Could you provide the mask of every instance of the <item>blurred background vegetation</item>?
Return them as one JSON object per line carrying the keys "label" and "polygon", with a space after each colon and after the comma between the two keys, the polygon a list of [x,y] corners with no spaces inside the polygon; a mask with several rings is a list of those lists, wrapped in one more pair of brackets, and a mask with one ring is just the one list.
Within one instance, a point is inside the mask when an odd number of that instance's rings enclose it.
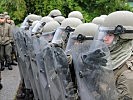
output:
{"label": "blurred background vegetation", "polygon": [[67,17],[68,13],[72,11],[77,10],[81,12],[83,14],[85,21],[90,22],[94,17],[99,16],[103,14],[108,14],[114,11],[122,10],[126,10],[133,11],[133,7],[132,9],[133,4],[133,0],[0,0],[0,13],[7,11],[11,17],[15,22],[16,24],[20,24],[26,16],[30,13],[32,13],[44,16],[48,15],[49,12],[54,9],[58,9],[62,12],[63,16]]}

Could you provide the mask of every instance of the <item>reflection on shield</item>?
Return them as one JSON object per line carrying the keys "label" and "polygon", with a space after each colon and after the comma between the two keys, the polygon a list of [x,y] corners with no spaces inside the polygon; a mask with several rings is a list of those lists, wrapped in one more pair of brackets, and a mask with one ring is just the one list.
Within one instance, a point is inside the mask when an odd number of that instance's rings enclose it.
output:
{"label": "reflection on shield", "polygon": [[[85,41],[91,42],[93,40],[93,36],[85,36],[81,34],[77,34],[71,33],[70,34],[66,48],[65,52],[66,52],[67,55],[71,54],[71,52],[74,46],[75,46]],[[90,44],[90,43],[89,42],[89,44]]]}
{"label": "reflection on shield", "polygon": [[[73,95],[73,90],[69,88],[66,87],[68,86],[70,82],[71,84],[71,79],[69,70],[68,65],[67,58],[64,52],[61,48],[57,47],[52,46],[54,45],[49,45],[45,46],[42,44],[41,46],[43,54],[43,58],[45,65],[47,77],[49,85],[51,96],[52,96],[52,100],[68,100],[74,98]],[[44,43],[45,39],[42,39],[42,43]]]}
{"label": "reflection on shield", "polygon": [[51,42],[52,41],[54,34],[54,32],[48,32],[46,33],[42,33],[42,37],[46,40],[44,41]]}
{"label": "reflection on shield", "polygon": [[[33,62],[33,66],[35,66],[38,68],[36,69],[38,74],[37,73],[38,77],[37,75],[38,84],[41,86],[39,88],[42,96],[43,98],[43,100],[51,100],[51,96],[49,95],[51,95],[49,90],[47,78],[45,70],[45,65],[43,60],[43,56],[41,55],[43,55],[41,49],[41,44],[43,44],[44,48],[47,44],[47,41],[42,41],[40,40],[44,37],[40,37],[32,36],[33,42],[33,46],[35,57],[34,56],[34,61],[31,62]],[[33,56],[32,57],[33,59]]]}
{"label": "reflection on shield", "polygon": [[52,43],[57,44],[65,50],[66,48],[66,47],[70,33],[73,31],[75,30],[73,30],[69,27],[65,28],[67,29],[59,28],[57,29],[53,38]]}
{"label": "reflection on shield", "polygon": [[58,75],[56,71],[55,70],[54,60],[53,57],[53,53],[51,49],[51,47],[47,46],[46,48],[46,45],[43,49],[42,47],[43,51],[43,57],[46,69],[46,72],[49,85],[50,91],[52,98],[52,100],[64,100],[63,92],[62,88],[62,84],[61,83]]}
{"label": "reflection on shield", "polygon": [[27,89],[28,87],[30,90],[30,85],[29,78],[27,74],[28,74],[27,71],[25,60],[25,56],[26,54],[25,50],[26,50],[25,44],[23,36],[23,34],[22,30],[19,29],[19,31],[15,33],[17,34],[13,35],[15,36],[14,39],[15,37],[16,48],[19,55],[18,56],[19,61],[20,59],[20,65],[19,63],[20,66],[20,71],[21,69],[20,73],[21,71],[23,76],[24,76],[24,81]]}
{"label": "reflection on shield", "polygon": [[55,68],[58,74],[63,85],[63,88],[65,92],[65,94],[67,97],[67,99],[74,99],[75,98],[74,95],[74,87],[72,82],[71,75],[68,62],[66,54],[65,55],[64,50],[59,47],[57,47],[53,48],[53,49],[55,60],[55,66],[56,64]]}
{"label": "reflection on shield", "polygon": [[37,75],[35,68],[36,67],[31,65],[33,65],[32,60],[33,60],[32,57],[34,50],[33,52],[34,48],[33,50],[33,44],[31,43],[33,43],[31,35],[31,32],[27,33],[25,33],[25,38],[27,50],[27,53],[29,58],[27,60],[29,63],[28,69],[29,75],[30,80],[34,95],[35,95],[35,98],[41,98],[41,96],[39,95],[41,95],[39,91],[38,93],[39,89],[38,85],[39,85],[36,78],[36,73]]}
{"label": "reflection on shield", "polygon": [[111,66],[110,60],[109,57],[109,51],[105,44],[102,42],[98,41],[94,41],[91,47],[88,42],[86,42],[82,43],[78,45],[72,50],[72,54],[74,65],[75,70],[76,72],[76,76],[78,84],[79,93],[81,100],[116,100],[117,97],[116,92],[115,86],[113,78],[113,72],[110,66]]}
{"label": "reflection on shield", "polygon": [[[18,34],[20,34],[19,28],[17,27],[16,27],[12,30],[14,42],[16,46],[15,47],[17,48],[15,48],[17,51],[17,60],[19,60],[20,57],[19,56],[20,52],[21,53],[19,49],[18,50],[19,46],[17,44],[19,39],[18,38]],[[20,67],[20,63],[17,64],[19,64],[18,68],[19,67],[20,74],[22,81],[24,77],[23,74],[23,70],[20,69],[23,67]],[[19,53],[18,54],[18,52],[19,52]],[[20,61],[18,61],[18,62],[19,62]]]}

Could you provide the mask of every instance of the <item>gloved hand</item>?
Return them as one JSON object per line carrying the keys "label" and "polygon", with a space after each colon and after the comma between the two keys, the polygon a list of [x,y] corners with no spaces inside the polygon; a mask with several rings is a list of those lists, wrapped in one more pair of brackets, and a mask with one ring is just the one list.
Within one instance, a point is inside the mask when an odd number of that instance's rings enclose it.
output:
{"label": "gloved hand", "polygon": [[102,66],[106,66],[107,60],[104,58],[102,58],[106,56],[104,52],[103,52],[99,49],[98,49],[93,52],[88,54],[82,55],[82,57],[81,58],[84,64],[87,64],[90,70],[97,69],[98,69]]}

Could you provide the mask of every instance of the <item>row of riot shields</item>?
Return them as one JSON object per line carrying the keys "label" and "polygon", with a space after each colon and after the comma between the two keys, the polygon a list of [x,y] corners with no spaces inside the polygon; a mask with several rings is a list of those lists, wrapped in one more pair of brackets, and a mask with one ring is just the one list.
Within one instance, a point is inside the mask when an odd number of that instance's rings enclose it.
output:
{"label": "row of riot shields", "polygon": [[17,28],[15,29],[14,30],[14,38],[16,46],[18,60],[20,73],[21,75],[21,79],[24,79],[24,82],[26,86],[26,88],[34,90],[33,91],[35,100],[74,100],[74,93],[72,81],[70,75],[69,66],[67,61],[67,57],[62,49],[58,47],[56,47],[48,43],[43,35],[39,36],[34,35],[36,34],[30,34],[32,33],[28,30],[24,30]]}
{"label": "row of riot shields", "polygon": [[[115,87],[113,77],[113,72],[110,66],[109,52],[107,47],[102,43],[98,41],[92,43],[95,43],[91,46],[90,47],[90,42],[79,43],[78,45],[77,41],[74,46],[74,40],[73,42],[73,48],[69,51],[69,55],[72,55],[73,64],[75,76],[75,80],[74,83],[71,77],[72,77],[72,72],[70,71],[70,67],[68,63],[67,54],[63,49],[48,42],[44,35],[39,35],[33,34],[30,30],[26,30],[18,28],[15,28],[13,34],[14,32],[14,37],[17,53],[18,62],[20,71],[21,77],[24,81],[26,88],[34,90],[33,91],[35,100],[117,100],[116,90]],[[72,38],[70,36],[69,40],[74,38]],[[77,85],[76,87],[74,86]]]}

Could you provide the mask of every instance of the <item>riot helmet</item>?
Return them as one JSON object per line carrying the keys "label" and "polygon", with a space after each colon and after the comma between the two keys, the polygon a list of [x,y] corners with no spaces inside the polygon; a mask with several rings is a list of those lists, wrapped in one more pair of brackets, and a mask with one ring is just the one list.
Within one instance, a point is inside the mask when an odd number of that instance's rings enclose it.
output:
{"label": "riot helmet", "polygon": [[21,26],[21,28],[26,28],[27,26],[27,28],[32,25],[32,22],[37,20],[41,20],[42,17],[38,15],[32,14],[31,14],[27,16],[24,20]]}
{"label": "riot helmet", "polygon": [[79,11],[73,11],[68,14],[68,18],[77,18],[81,20],[82,21],[84,19],[82,13]]}
{"label": "riot helmet", "polygon": [[60,24],[56,21],[51,21],[47,23],[46,23],[42,30],[42,35],[44,38],[45,39],[47,40],[45,41],[51,42],[51,41],[53,38],[55,31],[59,26],[60,28]]}
{"label": "riot helmet", "polygon": [[106,15],[102,15],[99,17],[105,18],[108,16]]}
{"label": "riot helmet", "polygon": [[58,16],[53,19],[58,22],[59,24],[63,23],[61,22],[66,18],[62,16]]}
{"label": "riot helmet", "polygon": [[38,35],[42,33],[42,30],[45,24],[51,21],[54,21],[53,18],[52,18],[48,16],[44,16],[46,17],[42,17],[42,18],[39,22],[38,20],[38,24],[37,22],[36,24],[32,31],[32,34],[37,34],[35,35],[39,34]]}
{"label": "riot helmet", "polygon": [[99,33],[100,31],[99,36],[101,37],[97,37],[102,39],[103,38],[102,36],[104,32],[104,35],[108,33],[111,33],[117,37],[121,38],[122,39],[133,39],[132,35],[133,35],[132,33],[133,27],[132,28],[133,24],[132,22],[133,18],[133,13],[128,11],[118,11],[114,12],[110,14],[106,17],[104,21],[103,26],[99,27]]}
{"label": "riot helmet", "polygon": [[104,18],[100,17],[95,17],[92,21],[92,23],[99,25],[102,25],[104,21]]}
{"label": "riot helmet", "polygon": [[60,10],[56,9],[53,10],[47,15],[53,18],[59,16],[61,16],[62,15]]}
{"label": "riot helmet", "polygon": [[66,49],[67,54],[72,48],[74,45],[78,45],[79,44],[87,41],[89,44],[88,40],[89,41],[93,40],[94,36],[97,32],[98,28],[98,25],[97,25],[93,23],[84,23],[76,27],[75,31],[72,33],[71,34],[69,38],[68,43]]}
{"label": "riot helmet", "polygon": [[48,16],[43,16],[45,17],[41,17],[43,18],[39,21],[47,23],[48,22],[53,21],[53,18],[52,18]]}
{"label": "riot helmet", "polygon": [[51,21],[54,21],[53,18],[52,18],[48,16],[44,16],[46,17],[42,17],[42,18],[35,26],[32,31],[32,34],[39,34],[37,33],[41,34],[43,26],[47,23]]}
{"label": "riot helmet", "polygon": [[70,33],[74,31],[74,30],[78,25],[82,24],[82,21],[80,19],[76,18],[67,18],[63,20],[61,25],[56,31],[54,37],[52,41],[52,43],[60,45],[63,45],[63,48],[65,48],[64,44],[65,46],[67,42],[69,37]]}

